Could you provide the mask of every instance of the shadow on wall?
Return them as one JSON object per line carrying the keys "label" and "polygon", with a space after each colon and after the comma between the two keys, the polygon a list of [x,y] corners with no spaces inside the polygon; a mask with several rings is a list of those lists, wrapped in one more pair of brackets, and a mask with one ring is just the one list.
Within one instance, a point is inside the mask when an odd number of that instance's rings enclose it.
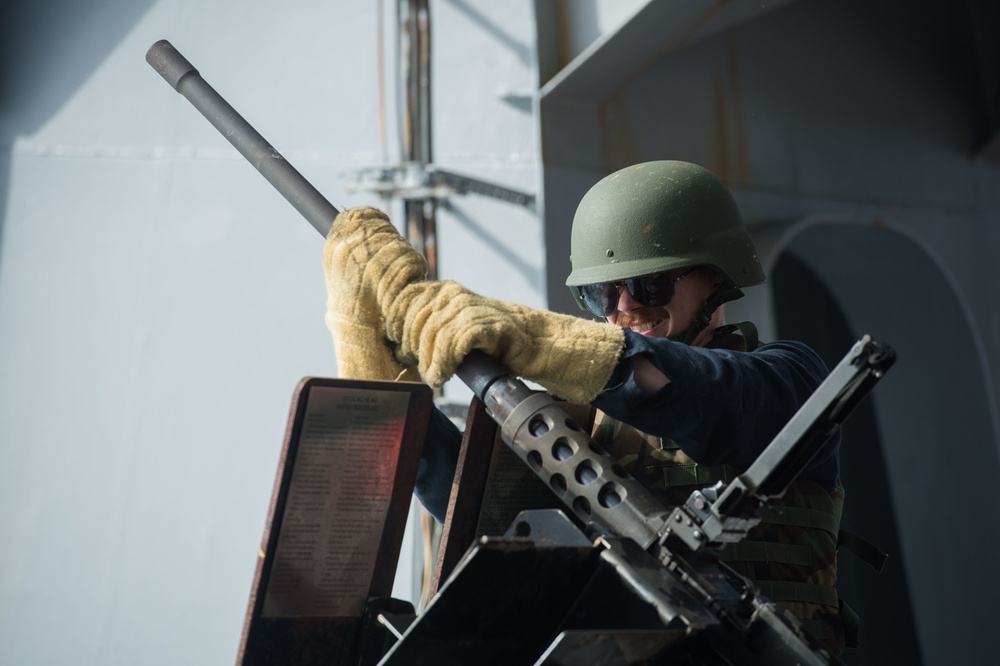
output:
{"label": "shadow on wall", "polygon": [[32,2],[8,2],[4,9],[4,18],[0,22],[0,132],[0,242],[1,249],[14,140],[18,137],[33,134],[47,122],[77,90],[153,4],[153,0],[36,0]]}
{"label": "shadow on wall", "polygon": [[995,601],[979,591],[1000,588],[1000,579],[991,549],[983,547],[983,536],[1000,531],[1000,507],[991,495],[1000,470],[997,443],[979,345],[961,300],[933,256],[906,236],[887,229],[846,224],[819,224],[806,227],[788,243],[771,270],[776,320],[781,337],[801,339],[816,348],[829,365],[839,360],[853,341],[865,333],[897,349],[898,361],[867,403],[846,424],[842,450],[843,476],[848,495],[843,526],[891,553],[885,571],[877,576],[842,551],[841,593],[861,617],[861,647],[845,657],[851,663],[978,663],[993,649],[991,638],[975,628],[983,624],[968,619],[991,614]]}
{"label": "shadow on wall", "polygon": [[[859,649],[846,652],[845,659],[855,665],[902,663],[917,666],[922,663],[911,608],[911,599],[905,576],[905,556],[899,539],[895,505],[891,496],[886,462],[872,400],[868,399],[858,407],[843,428],[844,443],[841,450],[842,476],[847,492],[842,528],[870,541],[891,556],[880,575],[853,556],[841,552],[839,559],[839,591],[841,596],[861,617]],[[772,271],[773,298],[780,338],[803,340],[818,352],[829,368],[835,366],[860,335],[849,328],[844,314],[825,286],[806,264],[789,252],[780,257]]]}

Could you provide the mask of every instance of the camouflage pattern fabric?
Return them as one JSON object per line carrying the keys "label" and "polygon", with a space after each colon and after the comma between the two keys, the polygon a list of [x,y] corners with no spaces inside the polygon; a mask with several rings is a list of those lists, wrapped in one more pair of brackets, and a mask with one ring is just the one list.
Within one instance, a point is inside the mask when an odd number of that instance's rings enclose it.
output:
{"label": "camouflage pattern fabric", "polygon": [[[797,480],[781,498],[765,507],[762,522],[750,532],[744,541],[724,547],[720,557],[732,568],[754,581],[763,594],[801,619],[807,628],[835,654],[842,652],[846,639],[836,588],[837,572],[837,537],[844,498],[843,489],[839,487],[831,494],[815,481]],[[704,466],[696,464],[673,441],[645,434],[598,411],[594,418],[592,435],[625,470],[642,483],[668,508],[682,504],[696,488],[735,478],[740,471],[728,466]]]}

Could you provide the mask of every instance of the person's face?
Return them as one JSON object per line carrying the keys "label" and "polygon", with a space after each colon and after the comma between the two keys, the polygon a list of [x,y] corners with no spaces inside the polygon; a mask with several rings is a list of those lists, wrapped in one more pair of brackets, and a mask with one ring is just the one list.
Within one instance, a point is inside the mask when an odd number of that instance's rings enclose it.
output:
{"label": "person's face", "polygon": [[[621,287],[616,310],[606,318],[609,323],[628,328],[640,334],[652,337],[666,337],[678,335],[688,330],[692,325],[717,285],[716,277],[714,271],[706,267],[696,267],[674,283],[675,293],[673,299],[665,306],[646,306],[637,302],[627,288]],[[685,273],[688,269],[669,272],[675,278]]]}

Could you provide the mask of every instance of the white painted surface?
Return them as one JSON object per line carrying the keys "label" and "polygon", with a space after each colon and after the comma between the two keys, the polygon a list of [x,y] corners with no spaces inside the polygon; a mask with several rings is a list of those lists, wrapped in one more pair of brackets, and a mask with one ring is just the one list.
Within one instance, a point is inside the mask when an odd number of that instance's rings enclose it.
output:
{"label": "white painted surface", "polygon": [[[344,192],[344,172],[397,159],[393,104],[395,2],[385,2],[386,144],[380,140],[376,3],[305,1],[281,5],[260,1],[211,3],[165,0],[142,5],[115,0],[81,6],[54,0],[18,8],[18,63],[6,78],[13,102],[0,107],[0,213],[0,636],[0,664],[226,664],[235,658],[292,391],[301,376],[335,374],[335,362],[325,325],[320,238],[199,114],[144,62],[145,50],[159,38],[169,39],[223,96],[338,207],[379,202],[369,194]],[[452,170],[534,192],[537,172],[532,114],[505,101],[503,96],[533,94],[533,13],[528,3],[433,2],[435,123],[437,162]],[[454,204],[468,219],[441,213],[441,272],[492,295],[543,306],[544,250],[537,216],[499,202],[469,197]],[[405,598],[413,587],[407,570],[396,587]]]}

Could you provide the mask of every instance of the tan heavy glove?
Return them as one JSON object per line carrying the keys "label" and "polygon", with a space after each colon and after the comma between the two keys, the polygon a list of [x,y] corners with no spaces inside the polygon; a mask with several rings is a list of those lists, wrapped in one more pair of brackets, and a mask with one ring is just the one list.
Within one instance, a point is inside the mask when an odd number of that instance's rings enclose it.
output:
{"label": "tan heavy glove", "polygon": [[417,282],[406,287],[384,312],[388,338],[398,342],[397,357],[406,364],[417,363],[421,375],[428,384],[439,385],[452,376],[461,360],[473,349],[479,349],[496,358],[515,375],[539,383],[555,395],[577,403],[589,403],[604,389],[624,347],[624,334],[622,328],[482,297],[453,282]]}
{"label": "tan heavy glove", "polygon": [[359,208],[339,214],[328,236],[324,258],[328,292],[327,324],[333,333],[341,376],[386,379],[401,369],[386,342],[396,343],[395,358],[408,366],[417,366],[422,377],[430,386],[440,386],[453,375],[458,365],[470,351],[477,348],[498,359],[512,374],[537,382],[556,395],[576,402],[589,403],[605,388],[624,346],[624,333],[620,328],[482,297],[453,282],[423,281],[427,267],[422,257],[398,233],[383,213],[371,208]]}
{"label": "tan heavy glove", "polygon": [[385,214],[375,208],[365,207],[344,211],[338,215],[328,235],[323,257],[328,297],[325,321],[333,337],[339,377],[355,379],[420,381],[415,371],[398,363],[388,345],[380,302],[391,302],[408,283],[425,278],[427,270],[425,261],[396,231]]}

